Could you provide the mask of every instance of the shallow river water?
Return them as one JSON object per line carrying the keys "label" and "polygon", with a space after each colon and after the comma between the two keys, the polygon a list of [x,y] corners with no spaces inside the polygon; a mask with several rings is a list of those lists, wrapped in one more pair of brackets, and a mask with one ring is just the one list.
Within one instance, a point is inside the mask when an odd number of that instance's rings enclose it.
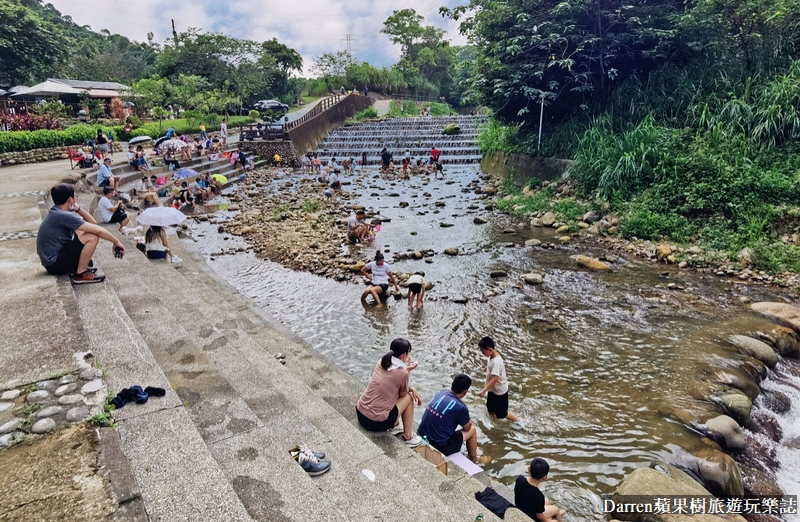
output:
{"label": "shallow river water", "polygon": [[[426,280],[435,282],[422,310],[408,310],[405,301],[390,301],[385,308],[359,302],[363,286],[296,272],[257,257],[251,252],[213,257],[209,254],[245,241],[216,232],[217,225],[197,222],[190,229],[212,267],[237,289],[348,373],[366,384],[375,365],[396,336],[410,339],[419,368],[412,373],[412,382],[428,400],[438,388],[448,386],[454,374],[464,372],[473,377],[473,390],[465,399],[478,426],[481,453],[493,459],[485,467],[489,474],[509,485],[535,455],[546,458],[552,467],[546,493],[564,505],[581,520],[600,520],[600,494],[610,493],[628,473],[654,460],[668,460],[672,445],[689,448],[697,444],[698,435],[665,415],[674,406],[692,411],[701,410],[708,394],[704,376],[740,357],[723,341],[728,335],[768,331],[771,323],[750,312],[738,299],[745,295],[753,301],[782,299],[785,295],[760,287],[726,283],[717,278],[619,257],[610,273],[594,273],[578,268],[569,256],[577,254],[601,255],[601,246],[586,242],[549,249],[524,247],[525,240],[536,237],[546,242],[556,241],[551,229],[532,228],[518,219],[484,209],[484,201],[472,192],[461,191],[480,174],[476,166],[450,169],[447,182],[415,178],[397,182],[380,179],[374,171],[344,188],[358,196],[352,200],[392,220],[383,224],[373,247],[341,247],[357,259],[370,260],[379,247],[391,262],[394,253],[433,248],[432,262],[404,260],[391,263],[394,272],[426,271]],[[483,364],[477,342],[484,334],[494,338],[506,364],[510,386],[510,409],[521,418],[521,427],[490,419],[477,393],[484,383]],[[781,446],[778,453],[784,464],[779,480],[787,493],[800,493],[800,451]],[[800,392],[793,386],[783,386],[784,391],[795,399],[793,411],[780,419],[786,439],[800,436]],[[534,271],[544,274],[544,285],[521,285],[521,275]],[[494,269],[508,270],[508,278],[492,279],[488,273]],[[459,256],[451,257],[441,253],[448,247],[459,247]],[[486,225],[473,224],[476,215],[490,218]],[[676,283],[681,289],[667,290],[667,283]],[[416,409],[418,422],[423,408]]]}

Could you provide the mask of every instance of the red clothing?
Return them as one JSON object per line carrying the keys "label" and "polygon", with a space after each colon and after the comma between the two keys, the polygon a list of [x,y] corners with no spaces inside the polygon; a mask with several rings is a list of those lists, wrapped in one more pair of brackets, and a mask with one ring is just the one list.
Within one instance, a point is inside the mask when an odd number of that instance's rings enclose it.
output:
{"label": "red clothing", "polygon": [[440,151],[434,147],[431,152],[431,156],[433,157],[434,161],[438,161],[439,155],[440,155]]}

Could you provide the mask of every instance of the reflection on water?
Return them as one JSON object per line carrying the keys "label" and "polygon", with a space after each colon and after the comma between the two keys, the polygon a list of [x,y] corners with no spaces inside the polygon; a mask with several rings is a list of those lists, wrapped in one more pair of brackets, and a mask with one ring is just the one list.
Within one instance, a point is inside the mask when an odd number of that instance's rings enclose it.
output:
{"label": "reflection on water", "polygon": [[[359,195],[357,201],[391,219],[379,232],[375,247],[388,250],[387,259],[403,251],[430,248],[438,253],[430,264],[406,259],[391,264],[396,273],[425,269],[427,280],[436,282],[421,310],[408,310],[405,301],[390,300],[387,307],[360,304],[361,286],[294,272],[246,253],[216,257],[210,264],[229,282],[332,361],[364,383],[394,337],[409,338],[420,367],[412,374],[412,382],[426,398],[449,384],[454,374],[465,371],[476,383],[466,400],[478,428],[481,451],[492,458],[486,471],[509,485],[534,455],[548,459],[552,470],[547,489],[554,498],[568,499],[568,508],[582,519],[598,519],[599,494],[610,492],[635,468],[665,457],[667,445],[690,446],[697,435],[664,416],[673,404],[692,411],[705,397],[699,377],[732,353],[719,341],[732,333],[745,333],[769,327],[766,322],[748,313],[736,298],[748,294],[753,300],[776,299],[763,288],[734,287],[671,269],[666,277],[653,267],[621,259],[610,274],[579,271],[568,256],[580,253],[593,254],[591,245],[536,249],[523,246],[530,237],[552,240],[550,230],[518,228],[516,219],[495,214],[488,225],[473,225],[473,217],[490,213],[478,209],[475,194],[461,190],[477,175],[474,169],[447,172],[457,183],[424,185],[418,180],[392,186],[376,177],[346,188]],[[483,361],[476,343],[484,334],[493,337],[506,362],[510,386],[510,409],[521,418],[521,429],[490,418],[476,392],[483,385]],[[193,226],[206,252],[218,251],[222,243],[214,225],[201,223]],[[533,270],[546,275],[542,286],[523,286],[520,276]],[[351,249],[356,258],[371,259],[375,249]],[[491,279],[488,271],[500,268],[508,271],[508,278]],[[441,252],[452,245],[460,248],[458,257],[443,256]],[[678,282],[683,291],[667,290],[666,282]],[[455,297],[467,298],[466,305],[453,302]],[[397,192],[399,197],[369,195]],[[242,240],[230,237],[225,247]],[[455,225],[450,228],[439,227],[442,222]],[[444,209],[433,204],[445,200]],[[397,204],[408,200],[407,209]]]}

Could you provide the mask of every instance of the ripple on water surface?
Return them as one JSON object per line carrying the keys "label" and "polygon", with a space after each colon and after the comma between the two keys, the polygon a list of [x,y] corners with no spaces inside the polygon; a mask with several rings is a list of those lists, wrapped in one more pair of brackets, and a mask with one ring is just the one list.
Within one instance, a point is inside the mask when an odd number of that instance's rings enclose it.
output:
{"label": "ripple on water surface", "polygon": [[[547,487],[550,496],[568,499],[568,508],[583,519],[599,519],[599,494],[611,492],[632,469],[666,457],[668,444],[690,445],[697,435],[665,416],[672,404],[690,410],[698,405],[699,381],[709,367],[733,355],[720,341],[731,333],[748,333],[768,326],[734,302],[730,287],[693,275],[671,273],[687,291],[672,293],[656,268],[632,260],[619,260],[611,273],[591,273],[577,269],[569,255],[592,252],[592,245],[535,249],[522,246],[529,237],[552,240],[551,230],[518,228],[516,234],[503,234],[521,220],[495,214],[487,225],[473,225],[474,215],[488,216],[473,194],[460,191],[477,173],[465,167],[448,173],[453,185],[422,185],[417,179],[390,187],[401,197],[368,197],[376,188],[346,187],[363,195],[359,202],[391,219],[379,232],[376,244],[390,254],[431,247],[437,253],[432,264],[409,260],[392,263],[393,270],[406,273],[422,268],[436,285],[421,311],[409,311],[402,300],[382,309],[359,303],[362,286],[295,272],[246,253],[216,257],[210,264],[234,286],[312,346],[362,382],[367,381],[377,361],[394,337],[407,337],[420,364],[411,381],[426,398],[449,383],[455,373],[468,372],[479,390],[484,381],[483,365],[476,343],[485,334],[493,337],[506,362],[510,384],[511,410],[522,418],[520,430],[490,418],[476,392],[465,398],[478,428],[482,452],[492,458],[486,471],[510,485],[534,455],[547,458],[553,471]],[[198,223],[193,230],[204,234],[200,248],[212,253],[222,245],[214,225]],[[546,275],[542,286],[521,286],[520,276],[535,270]],[[508,278],[490,279],[490,269],[508,270]],[[458,257],[443,256],[441,252],[452,245],[460,248]],[[369,179],[368,186],[389,188],[388,181]],[[769,290],[752,289],[759,299],[770,298]],[[368,259],[375,251],[366,248],[359,255]],[[466,305],[452,302],[458,296],[468,298]],[[436,200],[445,201],[445,210],[433,205]],[[412,202],[406,209],[397,204],[402,200]],[[447,228],[438,226],[445,221],[455,226]]]}

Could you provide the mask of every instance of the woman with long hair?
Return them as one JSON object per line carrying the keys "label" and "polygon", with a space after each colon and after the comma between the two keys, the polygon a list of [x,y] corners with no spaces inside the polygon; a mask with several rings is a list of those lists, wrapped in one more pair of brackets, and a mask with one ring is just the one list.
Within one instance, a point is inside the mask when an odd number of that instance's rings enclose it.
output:
{"label": "woman with long hair", "polygon": [[145,237],[145,254],[150,259],[165,259],[169,256],[171,263],[178,263],[183,260],[173,254],[168,242],[165,230],[159,226],[150,226],[146,232]]}
{"label": "woman with long hair", "polygon": [[[422,401],[416,389],[409,386],[409,372],[417,367],[418,363],[410,358],[411,345],[407,339],[397,338],[390,344],[390,351],[385,354],[377,364],[367,387],[356,405],[356,411],[359,424],[366,430],[376,432],[391,430],[401,432],[404,443],[411,447],[417,447],[421,442],[421,438],[413,433],[414,404],[421,405]],[[402,427],[399,426],[398,419],[402,419]]]}

